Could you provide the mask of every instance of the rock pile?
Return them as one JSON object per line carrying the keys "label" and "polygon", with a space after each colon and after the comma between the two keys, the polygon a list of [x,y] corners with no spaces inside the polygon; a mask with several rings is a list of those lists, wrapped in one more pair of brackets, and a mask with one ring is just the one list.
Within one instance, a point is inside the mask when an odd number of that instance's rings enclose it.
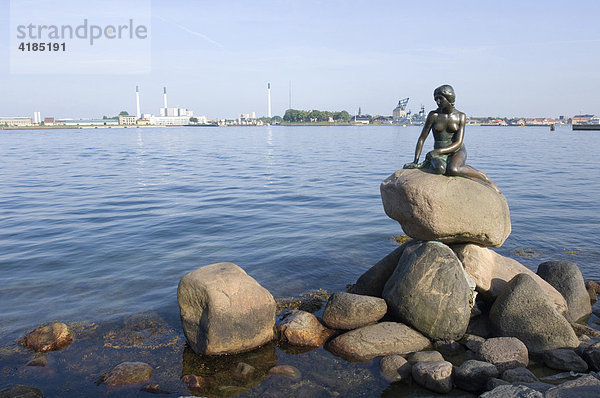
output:
{"label": "rock pile", "polygon": [[[502,194],[484,184],[464,178],[433,175],[417,168],[397,171],[380,185],[385,214],[399,222],[411,239],[390,253],[363,274],[347,291],[331,294],[320,319],[310,312],[292,311],[283,316],[275,329],[275,303],[272,296],[238,266],[228,263],[219,263],[200,268],[183,277],[177,290],[183,328],[190,347],[199,354],[239,353],[264,345],[276,336],[286,344],[308,347],[324,346],[333,353],[350,361],[370,361],[381,356],[379,367],[383,378],[390,382],[413,380],[418,385],[441,394],[449,393],[455,388],[487,397],[504,396],[559,396],[583,391],[600,396],[600,380],[590,375],[555,386],[540,381],[528,368],[531,355],[551,368],[572,373],[600,370],[600,337],[585,337],[582,333],[593,335],[593,330],[573,323],[589,316],[600,285],[585,284],[577,265],[566,262],[545,262],[534,273],[515,260],[500,255],[489,248],[501,246],[511,232],[508,204]],[[301,379],[295,370],[274,368],[267,373]]]}

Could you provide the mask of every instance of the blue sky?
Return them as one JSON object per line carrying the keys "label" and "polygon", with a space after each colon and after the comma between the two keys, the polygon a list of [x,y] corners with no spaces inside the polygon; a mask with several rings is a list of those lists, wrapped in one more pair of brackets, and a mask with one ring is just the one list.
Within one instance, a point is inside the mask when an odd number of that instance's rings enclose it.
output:
{"label": "blue sky", "polygon": [[[417,112],[422,103],[428,111],[435,107],[432,97],[433,88],[445,83],[453,85],[457,94],[457,108],[472,116],[553,116],[586,113],[600,114],[600,1],[429,1],[424,4],[413,1],[207,1],[151,1],[151,73],[137,74],[131,70],[109,74],[11,74],[9,66],[9,0],[2,0],[0,9],[1,49],[6,55],[0,59],[1,116],[29,115],[38,110],[45,116],[68,117],[92,117],[117,114],[121,109],[135,113],[135,86],[140,84],[142,112],[157,113],[162,103],[162,86],[168,86],[169,106],[186,107],[210,117],[234,117],[241,113],[266,114],[266,84],[272,82],[273,114],[282,115],[288,106],[288,84],[292,81],[292,107],[302,109],[348,110],[352,114],[360,106],[364,113],[390,115],[399,99],[410,96],[409,108]],[[49,14],[64,12],[62,1],[45,1]]]}

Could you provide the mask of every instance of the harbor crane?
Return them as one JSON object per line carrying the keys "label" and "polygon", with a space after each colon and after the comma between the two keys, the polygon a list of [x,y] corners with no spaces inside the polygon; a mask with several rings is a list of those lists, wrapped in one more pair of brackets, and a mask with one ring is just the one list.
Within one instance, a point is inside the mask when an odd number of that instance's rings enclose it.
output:
{"label": "harbor crane", "polygon": [[406,110],[407,105],[409,100],[408,96],[407,98],[406,98],[399,100],[398,104],[397,108],[398,107],[402,110]]}

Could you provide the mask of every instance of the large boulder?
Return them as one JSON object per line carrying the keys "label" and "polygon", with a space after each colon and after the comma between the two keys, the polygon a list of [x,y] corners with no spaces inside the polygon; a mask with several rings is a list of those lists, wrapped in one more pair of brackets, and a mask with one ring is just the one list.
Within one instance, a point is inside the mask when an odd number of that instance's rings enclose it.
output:
{"label": "large boulder", "polygon": [[328,349],[337,355],[352,361],[368,361],[376,357],[397,354],[401,355],[430,348],[430,341],[420,333],[401,323],[389,322],[383,322],[376,324],[367,326],[342,334],[331,341],[328,345]]}
{"label": "large boulder", "polygon": [[576,264],[568,261],[551,261],[542,263],[538,267],[537,274],[551,285],[562,294],[566,301],[568,306],[568,311],[564,314],[568,320],[575,322],[590,315],[592,311],[589,294],[588,294],[582,274]]}
{"label": "large boulder", "polygon": [[349,330],[364,326],[379,321],[387,313],[387,305],[384,299],[376,297],[360,295],[342,292],[336,292],[330,296],[325,308],[323,315],[323,322],[329,327],[335,329]]}
{"label": "large boulder", "polygon": [[471,291],[461,264],[452,250],[447,246],[439,242],[420,242],[406,247],[394,272],[386,284],[383,291],[383,297],[388,304],[389,311],[401,321],[411,326],[432,339],[449,340],[456,340],[464,335],[470,318],[470,305]]}
{"label": "large boulder", "polygon": [[462,244],[460,245],[453,245],[452,247],[467,272],[476,283],[477,289],[482,298],[492,301],[496,298],[511,279],[518,274],[523,273],[531,276],[541,288],[546,296],[551,299],[556,309],[561,313],[567,312],[567,303],[562,295],[551,285],[526,267],[515,260],[501,255],[490,249],[473,244]]}
{"label": "large boulder", "polygon": [[180,281],[177,293],[183,330],[189,345],[198,354],[212,355],[238,353],[256,348],[272,340],[274,335],[276,303],[272,295],[237,265],[230,263],[216,263],[195,270],[185,275]]}
{"label": "large boulder", "polygon": [[560,314],[556,310],[552,302],[544,295],[542,290],[533,278],[526,274],[518,274],[505,287],[492,306],[490,312],[490,321],[496,327],[496,332],[502,336],[511,336],[520,339],[527,347],[530,352],[538,353],[558,348],[574,348],[579,345],[579,341],[569,322]]}
{"label": "large boulder", "polygon": [[350,287],[348,291],[350,293],[379,297],[381,297],[383,289],[387,281],[394,271],[403,252],[406,246],[414,243],[414,241],[408,241],[403,244],[391,252],[360,276],[355,284]]}
{"label": "large boulder", "polygon": [[509,208],[504,196],[485,184],[466,178],[432,174],[418,169],[402,169],[397,171],[382,182],[380,189],[385,213],[391,218],[398,221],[407,235],[418,240],[436,240],[446,243],[464,243],[471,242],[485,246],[500,247],[511,233],[511,226]]}

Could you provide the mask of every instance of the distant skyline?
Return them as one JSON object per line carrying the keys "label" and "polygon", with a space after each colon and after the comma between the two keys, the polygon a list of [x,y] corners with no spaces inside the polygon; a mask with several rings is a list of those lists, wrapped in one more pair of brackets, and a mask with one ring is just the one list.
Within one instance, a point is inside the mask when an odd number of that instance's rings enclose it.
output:
{"label": "distant skyline", "polygon": [[[429,1],[425,3],[402,1],[207,1],[151,1],[151,73],[137,74],[131,70],[106,75],[52,74],[11,74],[9,66],[9,0],[0,3],[0,50],[6,55],[0,59],[0,116],[30,116],[37,110],[44,116],[83,118],[115,115],[124,110],[135,115],[135,86],[140,85],[142,113],[157,113],[162,104],[162,86],[168,87],[170,106],[184,107],[211,118],[233,118],[242,113],[267,114],[267,83],[271,83],[272,114],[282,116],[288,107],[289,81],[292,85],[292,107],[297,109],[346,110],[352,114],[361,107],[363,114],[391,115],[399,99],[410,97],[408,108],[417,113],[423,104],[427,111],[436,107],[431,94],[434,88],[445,83],[453,85],[457,94],[456,107],[471,116],[534,117],[600,113],[600,30],[597,20],[600,13],[600,1]],[[51,14],[64,12],[60,1],[28,1]]]}

